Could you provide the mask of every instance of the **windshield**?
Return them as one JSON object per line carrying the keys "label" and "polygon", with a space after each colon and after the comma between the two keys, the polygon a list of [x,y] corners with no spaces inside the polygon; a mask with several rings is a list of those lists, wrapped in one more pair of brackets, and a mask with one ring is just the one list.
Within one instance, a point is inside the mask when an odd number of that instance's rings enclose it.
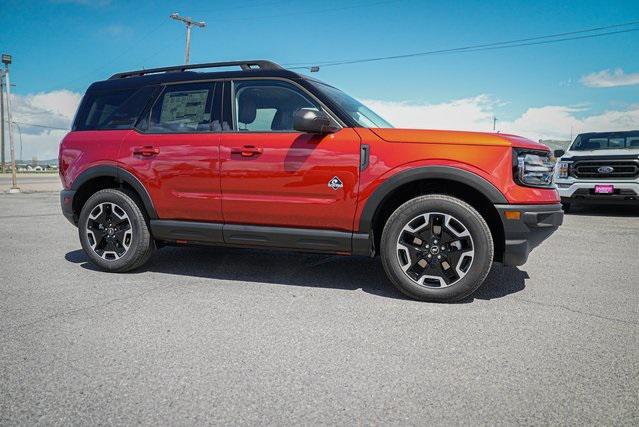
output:
{"label": "windshield", "polygon": [[312,84],[326,96],[332,100],[361,127],[370,128],[392,128],[393,126],[370,109],[360,102],[340,90],[325,84],[312,80]]}
{"label": "windshield", "polygon": [[580,151],[602,150],[625,149],[639,149],[639,131],[634,131],[630,132],[615,132],[607,133],[585,134],[578,135],[569,150]]}

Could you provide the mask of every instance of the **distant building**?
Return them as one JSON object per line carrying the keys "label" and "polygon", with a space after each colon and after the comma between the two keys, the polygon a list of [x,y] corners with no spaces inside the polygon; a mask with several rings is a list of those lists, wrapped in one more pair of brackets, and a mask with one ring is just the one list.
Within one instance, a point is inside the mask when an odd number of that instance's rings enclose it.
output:
{"label": "distant building", "polygon": [[[41,161],[37,164],[27,163],[23,161],[18,161],[20,162],[16,162],[16,172],[44,172],[48,171],[51,172],[58,171],[58,166],[57,161],[46,161],[48,162]],[[9,161],[6,165],[6,169],[11,172],[12,166]]]}

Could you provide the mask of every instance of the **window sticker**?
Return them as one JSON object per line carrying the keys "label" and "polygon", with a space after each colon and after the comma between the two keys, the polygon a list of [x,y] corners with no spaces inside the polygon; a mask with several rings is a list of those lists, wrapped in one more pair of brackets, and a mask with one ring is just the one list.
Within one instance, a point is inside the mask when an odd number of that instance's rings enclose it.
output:
{"label": "window sticker", "polygon": [[198,123],[202,121],[205,115],[206,103],[209,91],[205,89],[203,90],[181,91],[166,93],[163,99],[160,120],[161,123]]}

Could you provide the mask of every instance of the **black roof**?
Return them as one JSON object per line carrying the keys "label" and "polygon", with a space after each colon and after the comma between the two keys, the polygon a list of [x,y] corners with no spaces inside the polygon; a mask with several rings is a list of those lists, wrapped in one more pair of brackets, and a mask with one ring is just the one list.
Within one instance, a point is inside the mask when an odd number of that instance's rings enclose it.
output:
{"label": "black roof", "polygon": [[[284,68],[274,62],[263,60],[251,60],[247,61],[235,61],[211,63],[183,65],[116,73],[107,80],[94,82],[89,89],[104,90],[131,88],[149,85],[181,81],[187,81],[253,77],[275,77],[293,79],[306,79],[307,77]],[[227,67],[239,67],[235,70],[211,71],[191,71],[197,69],[229,68]]]}
{"label": "black roof", "polygon": [[[106,80],[95,82],[87,89],[87,93],[92,91],[105,92],[127,89],[134,89],[167,83],[204,80],[248,78],[283,78],[296,81],[316,96],[348,126],[358,126],[357,122],[349,115],[343,112],[341,106],[317,88],[314,83],[324,83],[316,79],[288,70],[273,62],[264,60],[252,60],[248,61],[237,61],[183,65],[125,72],[115,74]],[[224,68],[224,70],[214,71],[192,71],[195,70],[214,69],[217,68]],[[229,70],[228,67],[238,67],[234,70]]]}

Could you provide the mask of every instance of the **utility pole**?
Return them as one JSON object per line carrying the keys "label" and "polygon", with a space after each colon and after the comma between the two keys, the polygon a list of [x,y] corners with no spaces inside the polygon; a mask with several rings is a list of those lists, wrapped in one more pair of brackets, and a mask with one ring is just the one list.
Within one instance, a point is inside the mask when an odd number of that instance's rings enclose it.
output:
{"label": "utility pole", "polygon": [[175,20],[184,22],[186,25],[186,37],[185,60],[185,64],[189,64],[190,50],[191,27],[195,25],[196,26],[201,28],[206,26],[206,22],[198,22],[189,17],[182,17],[176,12],[172,14],[169,17]]}
{"label": "utility pole", "polygon": [[20,152],[19,159],[22,160],[23,160],[23,150],[22,135],[21,128],[18,123],[14,121],[13,124],[13,125],[17,127],[19,133],[20,147]]}
{"label": "utility pole", "polygon": [[17,185],[15,153],[12,126],[11,106],[10,81],[9,65],[12,61],[11,55],[6,54],[2,54],[1,60],[5,67],[4,73],[6,81],[7,99],[7,112],[9,136],[10,151],[12,167],[12,185],[8,192],[12,193],[19,193],[20,189]]}
{"label": "utility pole", "polygon": [[498,119],[497,120],[496,116],[493,116],[493,131],[496,131],[496,123]]}
{"label": "utility pole", "polygon": [[4,120],[4,71],[0,69],[0,152],[1,150],[0,159],[0,171],[5,174],[5,143]]}

